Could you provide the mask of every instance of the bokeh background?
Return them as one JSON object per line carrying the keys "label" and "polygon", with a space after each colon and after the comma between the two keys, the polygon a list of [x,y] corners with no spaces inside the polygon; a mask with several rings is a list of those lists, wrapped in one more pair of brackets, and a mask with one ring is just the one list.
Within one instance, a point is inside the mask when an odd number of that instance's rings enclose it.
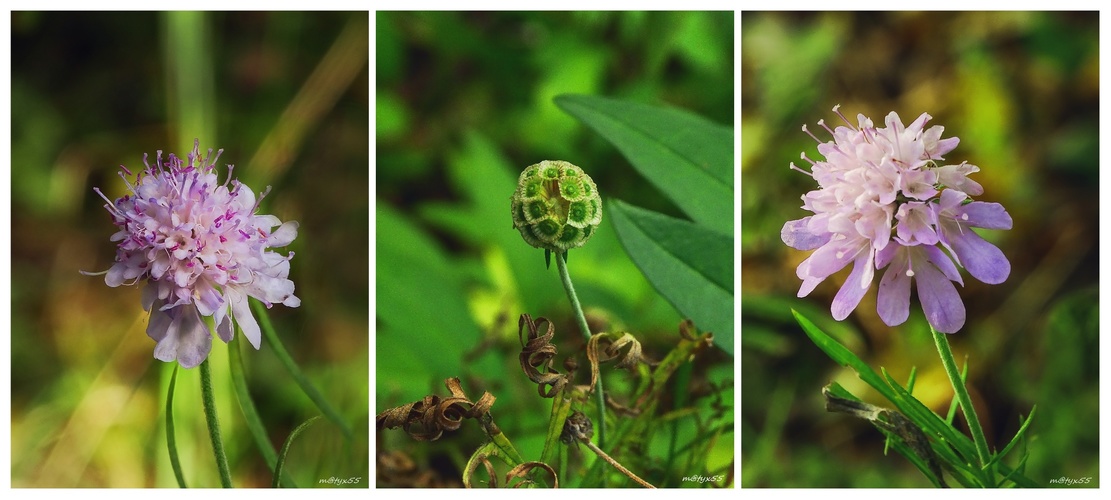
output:
{"label": "bokeh background", "polygon": [[[561,159],[579,165],[596,181],[603,197],[617,198],[680,218],[683,214],[638,175],[614,147],[555,106],[551,98],[564,93],[592,94],[687,110],[721,124],[732,125],[734,114],[734,21],[732,12],[484,12],[466,13],[378,12],[376,16],[376,400],[377,413],[434,394],[445,396],[444,378],[458,375],[472,400],[487,390],[498,398],[492,411],[499,426],[528,460],[539,456],[551,405],[525,377],[518,363],[517,319],[523,312],[553,320],[560,350],[556,367],[569,354],[580,359],[579,383],[586,383],[587,366],[570,308],[554,267],[546,271],[542,251],[528,246],[512,227],[508,203],[521,169],[544,159]],[[621,247],[607,218],[587,245],[570,253],[569,270],[594,331],[630,331],[644,343],[644,354],[659,360],[676,343],[680,316],[646,281]],[[399,429],[377,433],[378,486],[459,486],[465,461],[484,439],[477,425],[470,421],[434,443],[417,443]],[[724,400],[732,420],[733,357],[716,350],[696,363],[689,382],[668,393],[690,395],[683,405],[665,401],[663,411],[688,406],[706,416],[713,401]],[[731,470],[734,436],[730,430],[698,458],[705,464],[682,469],[668,461],[670,431],[647,445],[635,471],[648,478],[671,466],[681,475],[715,475],[710,469]],[[673,417],[679,447],[694,439],[695,417]],[[606,391],[617,395],[628,388],[630,376],[606,368]]]}
{"label": "bokeh background", "polygon": [[[319,479],[361,477],[352,487],[368,485],[369,241],[369,15],[365,13],[112,13],[12,12],[12,88],[11,483],[17,487],[176,487],[165,446],[164,403],[172,365],[154,360],[137,287],[108,288],[102,279],[77,272],[106,270],[114,259],[113,226],[93,186],[114,198],[125,194],[117,165],[141,171],[144,152],[188,153],[196,136],[204,148],[223,148],[220,177],[225,179],[227,163],[235,164],[234,175],[257,192],[273,186],[260,211],[300,222],[291,274],[303,306],[293,309],[276,306],[269,313],[286,348],[313,382],[356,430],[355,440],[346,444],[336,426],[320,420],[294,441],[286,467],[299,486],[318,486]],[[245,351],[247,382],[272,443],[278,449],[296,425],[319,413],[264,343],[260,351]],[[230,383],[227,346],[214,341],[211,361],[222,430],[235,486],[268,486],[272,476],[248,433]],[[201,408],[198,369],[179,372],[175,402],[177,441],[189,487],[220,485]]]}
{"label": "bokeh background", "polygon": [[987,286],[967,276],[962,293],[969,315],[964,329],[950,338],[959,362],[967,357],[970,366],[969,385],[991,447],[1002,448],[1015,433],[1021,416],[1038,407],[1030,435],[1026,476],[1047,486],[1054,477],[1091,478],[1088,486],[1098,486],[1098,153],[1098,13],[742,13],[742,410],[742,487],[927,487],[931,484],[901,455],[883,456],[883,436],[863,421],[824,412],[821,387],[834,380],[875,405],[882,399],[812,344],[790,316],[789,308],[801,310],[877,369],[884,366],[897,380],[906,380],[913,365],[918,369],[915,396],[944,416],[952,395],[920,309],[912,306],[909,322],[891,329],[875,313],[875,289],[842,324],[831,321],[828,306],[848,271],[822,283],[807,299],[796,299],[795,267],[809,254],[785,247],[779,237],[783,222],[805,216],[799,196],[814,188],[811,178],[787,168],[803,152],[818,158],[815,141],[800,131],[801,124],[841,123],[830,110],[836,103],[851,120],[860,112],[879,123],[889,111],[897,111],[907,124],[924,111],[961,143],[946,159],[976,163],[986,193],[977,199],[1002,203],[1015,220],[1013,230],[980,233],[1000,247],[1012,263],[1011,277],[1001,285]]}

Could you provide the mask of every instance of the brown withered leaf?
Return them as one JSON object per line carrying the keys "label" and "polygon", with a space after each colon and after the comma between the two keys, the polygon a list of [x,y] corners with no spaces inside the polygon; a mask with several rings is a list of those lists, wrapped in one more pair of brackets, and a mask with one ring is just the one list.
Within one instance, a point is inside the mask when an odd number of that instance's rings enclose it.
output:
{"label": "brown withered leaf", "polygon": [[558,372],[552,367],[553,359],[557,353],[557,348],[551,342],[554,337],[554,327],[548,319],[541,317],[534,319],[528,313],[520,315],[519,324],[519,339],[522,344],[522,350],[519,356],[521,366],[527,377],[538,385],[538,392],[541,397],[552,398],[564,388],[568,382],[569,377]]}
{"label": "brown withered leaf", "polygon": [[472,488],[472,477],[477,468],[480,463],[485,467],[489,479],[488,488],[497,488],[497,478],[495,470],[492,463],[488,459],[487,455],[481,455],[471,462],[463,474],[465,488]]}
{"label": "brown withered leaf", "polygon": [[[619,335],[612,333],[600,333],[592,335],[587,345],[587,355],[591,369],[591,381],[589,387],[593,390],[599,375],[599,364],[613,360],[618,358],[617,368],[629,369],[635,367],[637,363],[642,362],[652,365],[656,364],[643,356],[640,342],[631,334],[626,331]],[[602,349],[603,342],[608,343]],[[626,348],[622,355],[623,348]]]}
{"label": "brown withered leaf", "polygon": [[513,489],[528,485],[534,484],[533,480],[527,478],[533,469],[540,468],[548,472],[553,481],[553,488],[559,488],[559,482],[557,474],[552,467],[542,462],[534,461],[519,464],[508,472],[506,476],[506,483],[508,487],[513,479],[524,478],[519,482],[512,484]]}
{"label": "brown withered leaf", "polygon": [[380,430],[384,428],[391,429],[400,427],[414,439],[421,441],[433,441],[440,438],[444,431],[453,431],[458,429],[464,419],[471,418],[478,419],[488,414],[496,398],[488,392],[484,392],[477,402],[472,402],[461,388],[459,378],[446,379],[445,384],[451,393],[450,397],[444,398],[434,395],[425,396],[422,400],[386,410],[376,416],[376,427]]}

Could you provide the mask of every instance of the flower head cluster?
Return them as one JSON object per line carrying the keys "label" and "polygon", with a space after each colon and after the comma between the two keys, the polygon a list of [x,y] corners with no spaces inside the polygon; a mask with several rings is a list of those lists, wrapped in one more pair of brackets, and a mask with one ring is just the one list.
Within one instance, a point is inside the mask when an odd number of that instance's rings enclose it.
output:
{"label": "flower head cluster", "polygon": [[274,302],[297,308],[301,300],[294,295],[294,283],[288,278],[293,251],[284,256],[269,249],[288,245],[297,237],[297,221],[281,222],[276,216],[255,214],[263,195],[257,198],[250,188],[229,177],[220,183],[214,166],[222,150],[201,157],[197,140],[192,152],[184,160],[172,154],[164,160],[159,150],[153,167],[148,162],[132,184],[125,175],[132,175],[122,164],[120,175],[131,192],[112,202],[97,188],[118,230],[110,239],[118,243],[115,264],[105,272],[105,283],[112,287],[147,282],[142,291],[142,307],[151,313],[146,333],[157,342],[153,357],[166,362],[177,360],[184,369],[199,365],[210,353],[212,336],[202,317],[211,317],[218,337],[228,343],[233,337],[232,319],[255,348],[260,348],[260,329],[248,306],[248,295],[264,302],[269,308]]}
{"label": "flower head cluster", "polygon": [[602,203],[595,183],[582,169],[568,162],[546,160],[528,167],[520,174],[517,187],[511,199],[511,208],[514,227],[519,230],[524,240],[532,246],[557,252],[561,252],[582,246],[593,234],[602,219]]}
{"label": "flower head cluster", "polygon": [[965,308],[953,282],[964,285],[956,265],[962,266],[974,277],[990,285],[1004,282],[1010,273],[1010,263],[999,249],[979,236],[970,228],[1011,229],[1012,219],[1000,204],[972,201],[970,197],[983,194],[982,186],[967,176],[980,170],[967,162],[954,165],[942,165],[943,156],[953,150],[960,140],[955,137],[942,139],[943,126],[924,128],[930,116],[924,113],[906,127],[894,111],[885,117],[885,127],[876,127],[870,119],[860,114],[855,127],[834,108],[846,125],[832,130],[821,121],[817,122],[832,135],[833,141],[821,141],[802,126],[817,142],[823,160],[812,161],[805,154],[801,156],[813,165],[809,173],[791,163],[791,167],[812,176],[820,188],[803,195],[804,208],[815,215],[785,223],[781,235],[785,244],[799,250],[816,250],[796,268],[802,283],[798,296],[806,296],[824,279],[853,263],[850,275],[833,300],[831,311],[837,321],[849,316],[870,287],[876,271],[887,268],[880,280],[877,302],[879,317],[890,326],[901,324],[908,318],[912,279],[917,283],[917,292],[928,322],[940,332],[955,333],[965,323]]}

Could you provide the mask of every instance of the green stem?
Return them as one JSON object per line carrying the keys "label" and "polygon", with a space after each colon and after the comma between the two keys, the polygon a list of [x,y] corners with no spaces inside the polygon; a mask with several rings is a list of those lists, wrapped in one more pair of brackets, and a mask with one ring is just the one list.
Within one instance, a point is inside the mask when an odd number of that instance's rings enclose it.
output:
{"label": "green stem", "polygon": [[219,472],[222,486],[226,488],[232,487],[230,472],[223,446],[219,425],[211,379],[211,375],[208,358],[200,364],[202,387],[202,396],[204,409],[214,452],[216,462]]}
{"label": "green stem", "polygon": [[930,329],[940,356],[941,360],[969,426],[977,451],[981,466],[988,464],[990,460],[990,453],[985,436],[978,419],[975,409],[972,404],[970,396],[958,370],[949,344],[947,335],[939,332],[931,326]]}
{"label": "green stem", "polygon": [[[558,252],[556,256],[557,266],[559,273],[581,331],[586,341],[589,341],[592,335],[573,286],[566,264],[566,252]],[[597,389],[595,393],[598,410],[598,417],[594,426],[598,431],[598,447],[605,447],[605,404],[603,382],[600,373],[597,380]]]}

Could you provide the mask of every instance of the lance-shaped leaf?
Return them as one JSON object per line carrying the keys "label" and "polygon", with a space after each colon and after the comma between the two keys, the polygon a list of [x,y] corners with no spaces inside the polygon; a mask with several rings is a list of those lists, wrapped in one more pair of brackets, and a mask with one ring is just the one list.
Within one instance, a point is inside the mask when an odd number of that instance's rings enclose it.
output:
{"label": "lance-shaped leaf", "polygon": [[733,235],[733,132],[731,128],[720,125],[685,111],[593,96],[577,95],[562,95],[555,98],[556,105],[582,121],[616,146],[637,171],[661,191],[695,222],[727,235]]}
{"label": "lance-shaped leaf", "polygon": [[693,223],[636,207],[616,200],[610,200],[608,209],[620,240],[632,259],[660,294],[668,300],[682,315],[691,319],[700,329],[714,332],[715,344],[728,353],[733,354],[733,242],[731,238]]}

